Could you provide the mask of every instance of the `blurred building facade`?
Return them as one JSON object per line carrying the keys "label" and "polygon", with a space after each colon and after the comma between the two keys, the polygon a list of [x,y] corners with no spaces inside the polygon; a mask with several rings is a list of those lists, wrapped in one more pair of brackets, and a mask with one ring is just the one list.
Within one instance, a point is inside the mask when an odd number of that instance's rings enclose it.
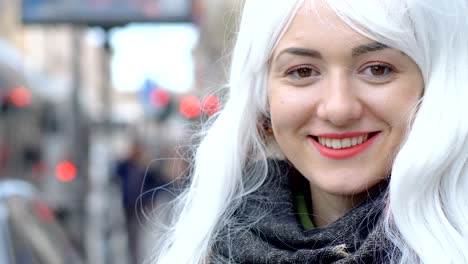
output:
{"label": "blurred building facade", "polygon": [[[91,263],[128,263],[128,257],[117,255],[126,251],[126,242],[114,242],[112,247],[117,254],[110,260],[109,244],[106,240],[113,231],[116,237],[122,238],[122,233],[111,230],[115,226],[106,226],[113,217],[121,217],[114,199],[115,189],[109,188],[111,175],[110,163],[128,147],[131,134],[140,136],[153,157],[174,158],[178,149],[170,148],[176,144],[190,145],[190,131],[185,130],[188,126],[185,119],[175,118],[160,122],[144,113],[139,101],[140,94],[114,91],[109,76],[109,64],[113,51],[105,46],[105,35],[101,28],[92,29],[67,25],[25,25],[21,23],[20,0],[0,0],[0,39],[18,50],[24,60],[19,70],[29,77],[31,93],[41,102],[33,112],[42,113],[46,101],[53,108],[52,116],[57,116],[58,128],[52,133],[25,128],[25,123],[33,124],[36,117],[32,115],[22,124],[16,124],[11,130],[12,137],[30,139],[42,147],[42,155],[49,165],[42,169],[42,178],[33,179],[43,190],[49,203],[59,211],[69,231]],[[174,100],[178,101],[186,95],[193,94],[200,97],[225,85],[229,71],[229,62],[233,41],[237,28],[242,1],[234,0],[194,0],[195,12],[195,21],[199,31],[199,40],[193,51],[195,67],[195,78],[190,91],[185,94],[174,94]],[[72,160],[78,167],[78,176],[74,181],[64,182],[57,179],[54,165],[63,160]],[[187,164],[170,164],[165,167],[170,178],[179,177]],[[15,131],[25,131],[30,134],[23,135]],[[179,167],[175,171],[166,168]],[[124,122],[123,129],[119,126],[120,122]],[[27,175],[21,170],[20,175]],[[190,120],[195,123],[201,120]]]}
{"label": "blurred building facade", "polygon": [[205,92],[225,86],[229,71],[229,61],[231,57],[232,48],[237,29],[240,19],[240,11],[242,7],[243,1],[235,0],[201,0],[199,4],[200,13],[200,17],[198,21],[199,29],[199,41],[194,51],[194,55],[196,66],[195,89],[201,92]]}
{"label": "blurred building facade", "polygon": [[[2,176],[26,179],[36,184],[42,191],[44,198],[55,211],[75,245],[93,264],[92,255],[87,248],[96,248],[102,251],[102,247],[88,246],[85,230],[96,230],[88,227],[94,227],[86,205],[89,197],[89,157],[91,137],[90,131],[94,121],[102,120],[102,89],[103,85],[102,70],[103,60],[101,43],[87,41],[86,36],[87,32],[84,28],[61,25],[23,25],[21,19],[20,1],[12,0],[2,0],[0,10],[0,41],[11,47],[9,54],[18,54],[18,64],[14,70],[18,75],[26,78],[13,85],[7,85],[1,88],[7,92],[16,86],[25,86],[31,93],[31,104],[21,113],[8,112],[1,121],[10,133],[3,133],[3,142],[8,142],[8,171]],[[32,176],[25,169],[25,164],[18,162],[24,155],[25,144],[34,146],[41,160],[41,174]],[[93,237],[93,243],[102,244],[100,237]],[[52,127],[44,128],[41,122],[50,123]]]}

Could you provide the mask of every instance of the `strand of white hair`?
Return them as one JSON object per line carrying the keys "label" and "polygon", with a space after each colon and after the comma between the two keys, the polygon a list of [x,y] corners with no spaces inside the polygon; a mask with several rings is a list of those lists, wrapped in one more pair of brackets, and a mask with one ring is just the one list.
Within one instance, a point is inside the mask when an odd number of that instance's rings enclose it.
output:
{"label": "strand of white hair", "polygon": [[[468,103],[463,102],[468,96],[468,41],[466,32],[468,28],[468,3],[464,0],[362,0],[358,1],[328,0],[330,7],[351,27],[370,38],[404,52],[419,65],[425,81],[425,89],[420,105],[415,106],[415,116],[408,115],[408,122],[413,121],[407,138],[396,155],[391,174],[389,202],[386,220],[386,234],[402,253],[395,256],[394,262],[405,263],[468,263],[468,200],[466,196],[468,189],[468,123],[463,114],[468,113]],[[197,151],[190,188],[177,200],[176,220],[163,240],[156,262],[165,264],[182,263],[206,263],[218,231],[244,195],[256,189],[266,177],[267,165],[259,166],[259,170],[247,183],[242,171],[251,160],[263,160],[266,154],[257,126],[261,116],[267,114],[266,93],[267,62],[275,45],[302,0],[269,1],[265,0],[246,1],[238,39],[235,47],[231,69],[229,98],[224,108],[207,132]]]}
{"label": "strand of white hair", "polygon": [[[218,231],[236,208],[243,196],[257,189],[265,179],[267,172],[267,151],[258,129],[259,120],[266,115],[267,81],[267,62],[274,45],[282,30],[279,22],[285,21],[290,12],[287,8],[295,5],[286,4],[272,5],[267,0],[246,1],[245,5],[257,5],[243,13],[241,28],[234,51],[230,77],[228,101],[207,131],[196,152],[191,183],[189,189],[178,198],[175,205],[177,209],[174,223],[158,245],[158,255],[154,257],[154,262],[162,264],[185,263],[209,263],[211,246],[215,243]],[[267,4],[275,9],[266,13],[272,14],[269,19],[258,19],[258,7]],[[244,169],[250,167],[257,171],[249,171],[249,178],[244,177]],[[254,161],[257,166],[251,166]]]}
{"label": "strand of white hair", "polygon": [[466,194],[468,190],[468,123],[462,113],[468,113],[468,104],[463,102],[468,96],[468,39],[465,32],[468,28],[466,16],[468,12],[468,2],[461,0],[448,1],[428,0],[419,0],[393,1],[389,0],[353,2],[352,6],[339,0],[330,2],[340,16],[353,27],[372,38],[404,52],[418,64],[424,77],[425,87],[424,94],[414,116],[410,116],[409,121],[414,120],[407,138],[395,158],[391,174],[389,203],[386,220],[387,235],[402,253],[394,256],[393,262],[434,264],[439,263],[468,263],[468,200]]}

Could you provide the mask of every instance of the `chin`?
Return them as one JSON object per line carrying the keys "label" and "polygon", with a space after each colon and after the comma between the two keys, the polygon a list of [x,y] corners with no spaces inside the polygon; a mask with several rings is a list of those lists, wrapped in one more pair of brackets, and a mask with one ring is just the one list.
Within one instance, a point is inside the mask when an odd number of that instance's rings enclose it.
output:
{"label": "chin", "polygon": [[367,178],[359,177],[360,178],[347,177],[341,177],[333,179],[326,177],[318,181],[310,179],[309,178],[309,182],[314,185],[313,189],[318,189],[323,191],[331,195],[340,196],[350,196],[364,193],[365,192],[383,180],[383,178],[375,178],[369,177],[372,179],[363,180]]}
{"label": "chin", "polygon": [[363,192],[367,189],[365,185],[361,184],[351,184],[348,182],[328,182],[324,184],[314,185],[316,186],[311,188],[314,189],[318,189],[328,194],[338,196],[350,196],[356,194],[362,193]]}

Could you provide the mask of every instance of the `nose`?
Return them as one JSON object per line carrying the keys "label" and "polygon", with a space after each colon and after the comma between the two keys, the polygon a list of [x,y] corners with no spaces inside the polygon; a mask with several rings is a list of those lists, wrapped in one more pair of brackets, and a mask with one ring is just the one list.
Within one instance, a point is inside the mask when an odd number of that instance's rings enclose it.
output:
{"label": "nose", "polygon": [[337,76],[328,80],[327,80],[322,90],[323,91],[321,99],[317,109],[317,116],[323,120],[331,123],[336,126],[345,126],[350,124],[361,118],[363,111],[363,107],[362,102],[356,92],[353,88],[352,81],[344,76]]}

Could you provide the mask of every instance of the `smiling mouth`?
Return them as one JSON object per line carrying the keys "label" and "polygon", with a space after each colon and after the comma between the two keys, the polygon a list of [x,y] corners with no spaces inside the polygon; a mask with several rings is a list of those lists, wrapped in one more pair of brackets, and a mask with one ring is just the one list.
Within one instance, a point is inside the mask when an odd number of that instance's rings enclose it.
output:
{"label": "smiling mouth", "polygon": [[315,136],[311,136],[311,138],[321,145],[328,148],[335,149],[344,149],[349,148],[365,143],[379,133],[377,130],[376,132],[372,132],[367,134],[358,136],[341,138],[323,137]]}

